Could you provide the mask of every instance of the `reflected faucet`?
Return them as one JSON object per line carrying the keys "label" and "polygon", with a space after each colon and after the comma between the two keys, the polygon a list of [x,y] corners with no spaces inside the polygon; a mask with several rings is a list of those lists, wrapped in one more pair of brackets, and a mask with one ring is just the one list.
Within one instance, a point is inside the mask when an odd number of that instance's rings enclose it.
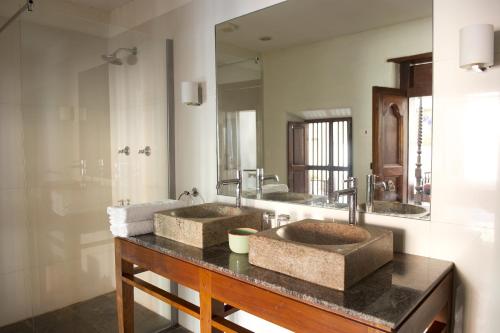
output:
{"label": "reflected faucet", "polygon": [[348,218],[349,225],[354,226],[357,224],[356,214],[357,208],[357,178],[353,177],[350,177],[343,182],[347,183],[347,188],[342,190],[334,191],[330,192],[330,196],[334,201],[338,201],[339,196],[343,196],[344,195],[348,197],[349,219]]}
{"label": "reflected faucet", "polygon": [[382,177],[372,174],[368,174],[367,177],[366,198],[366,212],[371,213],[373,212],[373,207],[375,190],[379,188],[382,188],[385,192],[388,188],[387,183],[384,181],[376,181],[377,178],[381,178]]}
{"label": "reflected faucet", "polygon": [[264,175],[264,169],[262,168],[257,168],[256,171],[256,176],[257,188],[256,186],[257,192],[257,198],[260,198],[262,194],[263,188],[265,181],[269,180],[273,180],[277,183],[279,183],[279,179],[278,175]]}
{"label": "reflected faucet", "polygon": [[236,177],[237,178],[232,179],[222,180],[218,181],[216,188],[218,192],[221,188],[223,187],[221,186],[232,185],[236,185],[236,207],[241,207],[241,196],[242,178],[242,174],[241,170],[237,170]]}

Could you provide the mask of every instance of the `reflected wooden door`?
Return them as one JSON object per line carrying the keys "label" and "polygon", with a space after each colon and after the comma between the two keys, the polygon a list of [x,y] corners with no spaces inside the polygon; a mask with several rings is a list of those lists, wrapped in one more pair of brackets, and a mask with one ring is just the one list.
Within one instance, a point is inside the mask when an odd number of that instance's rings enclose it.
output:
{"label": "reflected wooden door", "polygon": [[306,168],[307,160],[307,124],[303,122],[288,122],[288,187],[291,192],[307,193],[307,172]]}
{"label": "reflected wooden door", "polygon": [[372,166],[372,172],[379,176],[390,185],[386,191],[381,190],[377,190],[375,194],[375,199],[397,201],[407,203],[407,145],[408,99],[405,92],[399,89],[379,87],[373,87],[373,131],[372,154],[373,161]]}

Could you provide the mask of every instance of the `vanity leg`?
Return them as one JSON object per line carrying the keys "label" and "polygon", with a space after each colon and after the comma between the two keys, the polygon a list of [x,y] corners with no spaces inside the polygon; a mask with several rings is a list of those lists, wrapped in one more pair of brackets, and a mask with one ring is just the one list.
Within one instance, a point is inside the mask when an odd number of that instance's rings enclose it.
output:
{"label": "vanity leg", "polygon": [[133,276],[133,264],[121,259],[121,244],[119,239],[115,239],[115,266],[116,288],[116,303],[117,309],[118,329],[119,333],[134,333],[134,292],[133,287],[123,282],[121,277],[123,273]]}
{"label": "vanity leg", "polygon": [[212,315],[218,315],[223,316],[224,312],[224,304],[216,300],[212,299],[211,290],[211,274],[209,271],[202,269],[199,270],[200,284],[200,329],[201,333],[221,333],[223,332],[212,327]]}

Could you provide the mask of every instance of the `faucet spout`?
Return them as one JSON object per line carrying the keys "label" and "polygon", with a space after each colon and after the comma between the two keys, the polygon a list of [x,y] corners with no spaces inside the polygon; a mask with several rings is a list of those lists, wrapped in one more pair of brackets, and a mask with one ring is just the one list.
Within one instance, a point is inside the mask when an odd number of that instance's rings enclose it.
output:
{"label": "faucet spout", "polygon": [[257,196],[259,199],[262,194],[264,183],[269,180],[273,180],[275,183],[279,183],[279,179],[278,175],[274,174],[275,175],[264,175],[264,169],[259,167],[256,171],[257,184],[256,188],[257,192]]}
{"label": "faucet spout", "polygon": [[333,200],[338,201],[339,196],[347,196],[348,200],[349,216],[349,225],[353,225],[353,226],[357,224],[356,213],[357,215],[357,180],[355,177],[351,177],[344,181],[349,185],[346,189],[339,190],[330,192],[330,196]]}
{"label": "faucet spout", "polygon": [[368,174],[367,177],[366,198],[366,211],[370,213],[373,212],[374,199],[375,191],[378,188],[382,188],[385,192],[386,190],[387,192],[388,188],[387,182],[383,181],[376,181],[377,178],[381,178],[382,177],[372,174]]}
{"label": "faucet spout", "polygon": [[236,185],[236,207],[241,207],[241,199],[242,179],[242,175],[241,170],[237,170],[236,178],[232,179],[221,180],[217,182],[216,188],[218,192],[219,192],[222,187],[225,186],[232,185]]}

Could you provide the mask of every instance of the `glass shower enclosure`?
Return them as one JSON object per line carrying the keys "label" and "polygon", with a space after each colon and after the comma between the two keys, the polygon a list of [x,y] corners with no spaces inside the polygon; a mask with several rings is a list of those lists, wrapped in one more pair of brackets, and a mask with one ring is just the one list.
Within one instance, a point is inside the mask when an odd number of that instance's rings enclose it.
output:
{"label": "glass shower enclosure", "polygon": [[[3,0],[0,4],[0,26],[19,13],[0,33],[0,332],[73,331],[78,325],[82,332],[114,332],[114,249],[106,214],[106,207],[114,204],[168,198],[168,163],[166,143],[168,138],[166,41],[169,36],[155,36],[140,29],[114,24],[111,8],[96,8],[84,5],[87,1],[35,0],[34,4],[25,0]],[[170,309],[137,294],[138,302],[164,317],[144,323],[142,331],[153,331],[167,324]],[[151,147],[153,153],[148,157],[137,153],[147,145]],[[151,275],[149,280],[168,286],[168,281]],[[99,323],[98,315],[108,315],[109,321]],[[123,152],[129,146],[129,155]],[[146,321],[149,312],[143,312]]]}

